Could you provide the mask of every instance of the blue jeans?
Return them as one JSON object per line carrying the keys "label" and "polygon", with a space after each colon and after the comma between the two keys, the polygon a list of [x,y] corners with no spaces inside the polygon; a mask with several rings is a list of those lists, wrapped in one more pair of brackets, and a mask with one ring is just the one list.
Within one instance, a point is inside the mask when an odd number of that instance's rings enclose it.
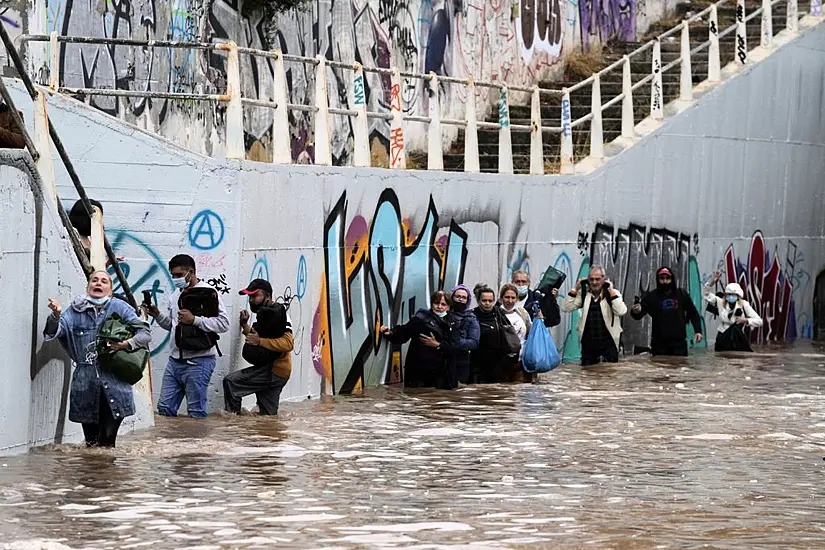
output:
{"label": "blue jeans", "polygon": [[190,417],[197,418],[202,418],[206,417],[207,394],[211,377],[216,365],[216,356],[180,360],[170,357],[164,373],[158,405],[158,414],[165,416],[176,416],[185,395],[187,403],[187,410]]}

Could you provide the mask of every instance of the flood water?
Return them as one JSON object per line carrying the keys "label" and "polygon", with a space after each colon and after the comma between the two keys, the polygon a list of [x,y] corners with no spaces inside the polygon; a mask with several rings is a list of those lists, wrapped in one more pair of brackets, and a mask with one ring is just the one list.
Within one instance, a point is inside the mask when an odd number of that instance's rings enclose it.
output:
{"label": "flood water", "polygon": [[721,358],[709,352],[686,359],[661,361],[639,356],[616,365],[587,368],[566,364],[533,385],[472,386],[452,392],[375,389],[364,395],[284,404],[281,419],[213,416],[204,421],[158,418],[156,428],[123,437],[113,452],[66,445],[43,447],[23,456],[0,458],[0,541],[21,548],[36,547],[32,541],[52,541],[73,548],[475,548],[824,548],[825,539],[825,347],[801,343],[789,348],[762,348],[750,357]]}

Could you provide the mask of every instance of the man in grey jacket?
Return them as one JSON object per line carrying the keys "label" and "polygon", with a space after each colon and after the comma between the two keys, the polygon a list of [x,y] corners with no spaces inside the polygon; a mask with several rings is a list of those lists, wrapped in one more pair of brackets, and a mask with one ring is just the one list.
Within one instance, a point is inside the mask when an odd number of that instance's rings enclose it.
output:
{"label": "man in grey jacket", "polygon": [[[169,358],[163,377],[158,405],[158,413],[165,416],[176,416],[185,395],[189,417],[196,418],[206,417],[207,393],[211,377],[216,365],[216,346],[195,350],[182,350],[177,347],[176,338],[172,338]],[[169,298],[168,310],[161,313],[156,306],[144,304],[144,308],[156,321],[159,326],[175,334],[179,325],[191,325],[206,333],[217,334],[227,332],[229,328],[229,321],[227,311],[221,299],[217,297],[218,307],[217,316],[195,316],[191,311],[180,309],[178,304],[182,291],[189,288],[212,288],[207,284],[197,278],[195,260],[190,256],[181,254],[173,257],[169,263],[169,269],[176,289]]]}

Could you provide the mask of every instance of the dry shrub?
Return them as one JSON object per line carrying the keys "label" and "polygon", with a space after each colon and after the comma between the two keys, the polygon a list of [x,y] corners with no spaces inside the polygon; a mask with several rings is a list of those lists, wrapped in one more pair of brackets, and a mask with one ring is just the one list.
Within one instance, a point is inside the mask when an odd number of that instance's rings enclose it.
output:
{"label": "dry shrub", "polygon": [[608,64],[601,49],[594,48],[590,51],[586,52],[577,51],[572,53],[565,58],[565,81],[577,81],[587,78],[604,67]]}

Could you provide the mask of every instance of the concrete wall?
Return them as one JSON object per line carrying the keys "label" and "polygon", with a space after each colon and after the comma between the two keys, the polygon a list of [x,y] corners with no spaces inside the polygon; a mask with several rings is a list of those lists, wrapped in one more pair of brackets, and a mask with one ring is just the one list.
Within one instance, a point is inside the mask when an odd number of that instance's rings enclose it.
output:
{"label": "concrete wall", "polygon": [[[675,5],[675,0],[484,0],[312,0],[305,9],[271,17],[259,12],[244,18],[244,0],[172,0],[165,2],[75,2],[36,0],[17,0],[0,5],[0,16],[9,21],[12,32],[48,33],[55,30],[64,35],[168,39],[211,42],[232,39],[240,45],[257,49],[280,48],[288,54],[360,62],[366,66],[388,67],[394,65],[406,71],[464,77],[471,75],[477,80],[503,80],[514,85],[531,85],[540,79],[559,78],[562,58],[574,50],[594,48],[608,39],[633,40],[645,32],[649,24]],[[61,72],[65,86],[182,92],[193,90],[221,92],[225,89],[225,56],[215,53],[157,50],[152,53],[135,48],[69,44],[60,46]],[[97,97],[91,103],[103,111],[151,129],[195,151],[222,158],[225,150],[224,106],[186,102],[131,100]],[[271,158],[272,112],[266,108],[246,108],[244,122],[249,159]],[[272,67],[269,61],[242,56],[243,96],[271,100],[273,93]],[[286,64],[290,102],[311,105],[314,100],[314,70],[310,66]],[[290,115],[293,158],[314,157],[312,116],[294,110]],[[352,130],[346,117],[332,117],[334,164],[351,164]],[[368,73],[366,93],[370,110],[388,112],[391,99],[390,78]],[[427,114],[428,98],[422,80],[403,81],[401,93],[405,110],[412,114]],[[466,93],[463,87],[446,84],[441,87],[444,117],[463,118]],[[330,107],[345,107],[351,72],[338,70],[328,72]],[[370,133],[374,155],[386,158],[389,147],[389,122],[372,119]],[[30,70],[44,82],[48,74],[46,44],[31,45]],[[424,150],[426,125],[413,123],[406,132],[407,145]],[[445,127],[445,143],[454,138],[455,127]],[[498,100],[482,96],[479,101]]]}
{"label": "concrete wall", "polygon": [[[295,329],[294,373],[284,395],[294,399],[399,379],[403,353],[374,338],[377,322],[395,324],[426,303],[430,290],[458,282],[500,284],[517,268],[528,269],[536,281],[549,264],[563,270],[571,281],[599,262],[629,301],[653,284],[651,273],[661,264],[671,265],[700,308],[700,286],[716,268],[724,272],[723,282],[739,281],[767,323],[753,338],[762,341],[811,336],[813,281],[825,265],[825,185],[825,119],[820,106],[825,72],[825,26],[820,25],[712,91],[595,172],[587,175],[539,177],[455,174],[224,162],[194,155],[68,99],[53,98],[50,111],[92,197],[104,201],[108,232],[136,290],[150,289],[162,300],[171,288],[165,261],[180,251],[196,257],[200,276],[221,290],[233,317],[247,304],[235,291],[259,275],[271,281],[279,298],[289,303]],[[221,340],[226,355],[219,363],[210,400],[211,411],[221,407],[220,376],[241,365],[236,323],[231,336]],[[567,315],[552,334],[569,361],[577,357],[580,349],[572,329],[577,316]],[[626,319],[623,344],[627,352],[648,343],[650,324]],[[168,346],[157,331],[153,370],[156,396]],[[60,178],[59,194],[67,201],[75,194]],[[715,321],[705,315],[706,332],[713,340]]]}
{"label": "concrete wall", "polygon": [[[72,250],[55,208],[41,197],[36,173],[27,152],[0,150],[0,284],[3,288],[4,318],[0,331],[4,364],[0,396],[0,454],[23,452],[34,444],[75,442],[82,439],[81,426],[68,420],[68,400],[72,367],[70,360],[57,342],[43,342],[42,330],[48,315],[47,300],[51,296],[67,306],[72,298],[85,291],[85,278]],[[138,413],[124,422],[121,431],[152,425],[153,419],[148,394],[147,380],[137,386],[136,406]]]}

